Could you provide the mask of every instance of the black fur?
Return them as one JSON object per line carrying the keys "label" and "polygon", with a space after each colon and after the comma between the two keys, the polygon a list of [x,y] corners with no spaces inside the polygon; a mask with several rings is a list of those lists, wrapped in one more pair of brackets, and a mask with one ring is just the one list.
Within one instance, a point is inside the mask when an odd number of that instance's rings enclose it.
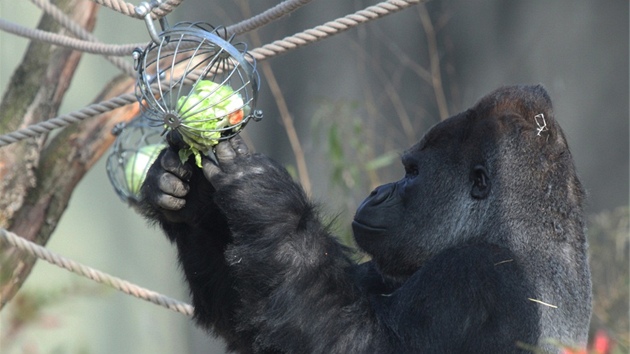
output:
{"label": "black fur", "polygon": [[583,194],[564,135],[554,119],[549,97],[541,86],[512,86],[494,91],[472,108],[433,127],[418,144],[410,148],[402,158],[407,174],[402,180],[377,188],[358,209],[353,226],[358,245],[374,259],[358,266],[320,220],[317,208],[281,166],[261,154],[250,154],[239,138],[217,145],[216,161],[206,159],[202,170],[188,164],[181,165],[173,148],[166,150],[151,169],[143,190],[144,201],[137,207],[152,220],[156,220],[178,248],[180,261],[191,289],[197,322],[225,339],[229,349],[236,352],[325,353],[522,353],[522,344],[558,351],[547,339],[583,347],[586,343],[591,307],[591,290],[582,212]]}

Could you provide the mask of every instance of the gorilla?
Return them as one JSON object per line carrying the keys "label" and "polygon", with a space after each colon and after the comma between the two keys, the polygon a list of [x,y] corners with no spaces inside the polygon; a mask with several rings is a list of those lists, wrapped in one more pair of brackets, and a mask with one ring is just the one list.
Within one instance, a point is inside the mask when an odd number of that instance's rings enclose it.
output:
{"label": "gorilla", "polygon": [[358,208],[352,226],[356,243],[372,260],[357,265],[350,250],[340,244],[320,217],[321,211],[282,166],[262,154],[251,153],[239,137],[217,144],[213,158],[204,158],[202,169],[189,162],[181,163],[177,153],[177,135],[171,136],[171,146],[163,151],[150,170],[141,191],[143,200],[136,206],[142,214],[159,225],[174,244],[191,293],[196,323],[225,340],[228,351],[242,353],[519,353],[537,349],[559,353],[559,344],[585,347],[591,311],[591,287],[583,213],[584,194],[564,134],[554,118],[551,101],[543,86],[519,86],[502,87],[481,99],[475,106],[432,127],[423,138],[401,155],[405,173],[403,179],[376,188]]}

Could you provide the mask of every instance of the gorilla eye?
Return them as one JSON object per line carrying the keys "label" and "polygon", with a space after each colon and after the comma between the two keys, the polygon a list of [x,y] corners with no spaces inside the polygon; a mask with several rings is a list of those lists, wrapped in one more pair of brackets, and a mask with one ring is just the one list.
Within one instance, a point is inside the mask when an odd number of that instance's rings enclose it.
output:
{"label": "gorilla eye", "polygon": [[485,167],[481,165],[476,165],[473,169],[471,175],[471,179],[473,182],[471,193],[471,197],[478,199],[482,199],[486,198],[489,193],[490,189],[490,180],[488,176],[488,173]]}
{"label": "gorilla eye", "polygon": [[406,177],[411,177],[409,178],[417,177],[419,174],[419,170],[417,166],[415,165],[406,165],[405,168]]}

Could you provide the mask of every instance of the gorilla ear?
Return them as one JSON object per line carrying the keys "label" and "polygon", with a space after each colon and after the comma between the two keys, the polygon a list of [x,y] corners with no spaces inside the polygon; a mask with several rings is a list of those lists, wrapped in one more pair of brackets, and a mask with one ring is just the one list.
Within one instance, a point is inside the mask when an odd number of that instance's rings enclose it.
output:
{"label": "gorilla ear", "polygon": [[471,175],[471,179],[473,182],[471,193],[471,197],[478,199],[482,199],[486,198],[490,191],[490,180],[486,168],[482,165],[476,165],[472,170]]}

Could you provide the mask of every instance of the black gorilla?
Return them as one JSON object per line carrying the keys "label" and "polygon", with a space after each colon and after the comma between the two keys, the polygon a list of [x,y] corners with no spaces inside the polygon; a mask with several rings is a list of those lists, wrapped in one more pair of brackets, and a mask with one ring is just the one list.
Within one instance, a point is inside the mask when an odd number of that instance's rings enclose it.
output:
{"label": "black gorilla", "polygon": [[138,206],[145,215],[158,222],[178,248],[180,261],[191,290],[197,323],[225,339],[230,350],[238,352],[311,353],[503,353],[522,352],[525,345],[559,351],[546,340],[585,346],[591,308],[591,288],[582,210],[583,193],[564,135],[553,117],[550,99],[541,86],[503,87],[482,99],[472,108],[434,126],[421,141],[403,154],[405,175],[401,180],[376,188],[358,209],[352,226],[357,243],[373,260],[357,266],[319,218],[318,210],[284,168],[261,154],[252,154],[238,137],[215,147],[216,160],[205,159],[203,169],[180,163],[176,151],[167,149],[151,169],[142,190],[144,201]]}

